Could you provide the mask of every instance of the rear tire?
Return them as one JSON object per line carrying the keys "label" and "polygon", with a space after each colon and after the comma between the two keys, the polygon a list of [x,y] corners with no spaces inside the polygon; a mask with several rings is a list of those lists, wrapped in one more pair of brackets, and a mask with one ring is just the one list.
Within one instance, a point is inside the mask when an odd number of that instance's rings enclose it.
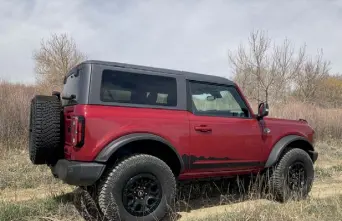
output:
{"label": "rear tire", "polygon": [[284,154],[275,167],[270,178],[270,189],[274,197],[277,201],[284,202],[290,199],[299,200],[305,199],[308,195],[311,190],[314,178],[314,170],[313,163],[308,153],[301,149],[295,148],[296,149],[291,149]]}
{"label": "rear tire", "polygon": [[100,184],[98,198],[99,202],[99,206],[105,217],[109,220],[120,220],[124,221],[131,220],[139,220],[150,221],[161,220],[166,214],[172,206],[174,202],[176,190],[176,183],[174,175],[168,165],[161,160],[153,156],[142,154],[129,157],[113,168]]}
{"label": "rear tire", "polygon": [[62,127],[62,118],[61,105],[59,99],[55,96],[48,96],[36,95],[31,101],[31,106],[29,128],[29,151],[30,159],[33,164],[54,164],[63,154],[63,149],[61,146],[62,135],[61,131]]}

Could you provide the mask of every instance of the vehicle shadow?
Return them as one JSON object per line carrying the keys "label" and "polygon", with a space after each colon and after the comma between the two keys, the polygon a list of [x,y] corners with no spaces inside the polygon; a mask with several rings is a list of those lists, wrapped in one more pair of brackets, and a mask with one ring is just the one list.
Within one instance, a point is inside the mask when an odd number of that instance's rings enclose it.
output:
{"label": "vehicle shadow", "polygon": [[230,179],[216,182],[193,184],[182,186],[178,192],[177,200],[175,203],[175,210],[178,216],[168,220],[175,220],[181,218],[181,213],[189,213],[194,210],[203,209],[213,207],[238,203],[246,201],[261,199],[272,199],[271,195],[269,194],[265,184],[264,179],[259,178],[252,179],[245,177],[246,178]]}
{"label": "vehicle shadow", "polygon": [[[230,179],[214,182],[202,182],[187,184],[179,184],[176,199],[172,208],[173,212],[163,219],[166,221],[174,221],[182,218],[181,213],[188,213],[194,210],[208,208],[223,205],[227,205],[257,199],[269,199],[269,196],[265,190],[265,185],[259,180],[242,178],[244,179]],[[104,221],[106,220],[101,213],[94,199],[91,195],[91,191],[80,188],[76,188],[73,192],[56,197],[57,200],[62,200],[73,204],[80,215],[87,221]]]}

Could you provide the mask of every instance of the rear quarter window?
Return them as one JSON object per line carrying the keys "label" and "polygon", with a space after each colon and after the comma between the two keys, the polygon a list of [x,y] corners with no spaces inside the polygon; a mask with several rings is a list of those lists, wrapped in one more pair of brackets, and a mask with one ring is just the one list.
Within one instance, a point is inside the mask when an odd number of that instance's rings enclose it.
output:
{"label": "rear quarter window", "polygon": [[162,76],[125,72],[110,70],[104,70],[102,76],[100,94],[100,99],[102,102],[115,103],[137,104],[141,105],[160,106],[165,106],[172,107],[177,106],[177,86],[176,79],[172,77]]}

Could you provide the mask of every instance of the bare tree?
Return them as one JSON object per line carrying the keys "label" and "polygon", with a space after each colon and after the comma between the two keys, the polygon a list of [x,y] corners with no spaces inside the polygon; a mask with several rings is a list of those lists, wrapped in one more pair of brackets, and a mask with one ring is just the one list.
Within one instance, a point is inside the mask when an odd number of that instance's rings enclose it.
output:
{"label": "bare tree", "polygon": [[263,31],[255,31],[250,34],[247,50],[243,45],[240,45],[236,54],[229,50],[229,60],[235,76],[235,80],[240,84],[248,97],[256,100],[277,101],[284,98],[287,93],[290,89],[292,78],[301,70],[305,57],[305,48],[304,46],[300,48],[297,55],[291,43],[288,39],[284,40],[283,44],[279,45],[272,44],[272,42]]}
{"label": "bare tree", "polygon": [[335,74],[331,74],[322,80],[318,85],[317,91],[315,97],[315,103],[326,108],[341,108],[342,106],[342,75],[337,73]]}
{"label": "bare tree", "polygon": [[323,52],[321,49],[318,53],[315,59],[309,57],[305,62],[303,68],[295,77],[296,89],[296,96],[300,99],[305,102],[314,102],[315,98],[317,97],[317,93],[319,89],[319,85],[329,76],[330,62],[323,59]]}
{"label": "bare tree", "polygon": [[63,79],[70,69],[86,59],[86,55],[79,51],[73,39],[68,37],[67,34],[60,34],[62,35],[53,34],[48,40],[44,41],[44,38],[41,42],[40,49],[34,52],[33,57],[35,61],[35,65],[36,77],[39,84],[45,85],[49,87],[58,87],[62,85]]}

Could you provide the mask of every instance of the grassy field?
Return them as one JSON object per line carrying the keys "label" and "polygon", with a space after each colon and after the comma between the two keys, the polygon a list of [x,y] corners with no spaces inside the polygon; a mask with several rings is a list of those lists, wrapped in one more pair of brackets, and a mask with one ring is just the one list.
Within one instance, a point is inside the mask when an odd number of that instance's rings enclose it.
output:
{"label": "grassy field", "polygon": [[[223,194],[212,197],[203,196],[196,200],[182,200],[178,202],[177,217],[167,218],[173,220],[256,220],[269,221],[278,219],[283,220],[342,220],[342,212],[341,208],[342,202],[342,152],[340,143],[318,143],[317,146],[320,156],[316,166],[316,178],[314,186],[309,198],[304,201],[293,201],[283,204],[271,201],[251,191],[246,195],[233,198]],[[30,164],[26,150],[8,150],[1,153],[0,162],[0,221],[15,220],[47,220],[51,221],[70,220],[81,221],[88,217],[86,209],[91,204],[79,189],[63,184],[51,176],[49,169],[45,166],[34,166]]]}
{"label": "grassy field", "polygon": [[[317,149],[320,155],[316,165],[316,178],[313,189],[308,199],[304,201],[281,204],[268,200],[252,191],[246,196],[237,196],[221,194],[215,197],[208,197],[204,194],[200,200],[189,200],[185,195],[184,200],[179,201],[178,217],[169,219],[174,220],[259,220],[263,221],[270,220],[342,220],[341,208],[342,196],[342,142],[332,142],[332,140],[342,140],[342,109],[327,109],[294,101],[282,104],[270,105],[270,116],[291,119],[305,118],[312,125],[316,132],[319,140],[330,141],[317,143]],[[0,221],[20,220],[47,221],[73,220],[80,221],[89,216],[85,208],[95,209],[86,196],[78,189],[64,184],[53,178],[47,166],[35,166],[30,163],[27,152],[27,140],[29,104],[30,100],[37,90],[34,86],[16,85],[0,81],[0,102],[4,108],[0,108]],[[258,106],[254,103],[253,108]]]}

